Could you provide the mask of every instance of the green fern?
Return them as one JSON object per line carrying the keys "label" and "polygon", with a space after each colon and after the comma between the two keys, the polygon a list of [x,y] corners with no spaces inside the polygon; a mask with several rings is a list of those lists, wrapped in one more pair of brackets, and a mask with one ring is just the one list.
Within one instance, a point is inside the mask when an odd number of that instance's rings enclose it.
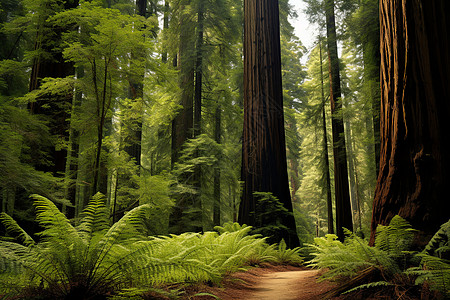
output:
{"label": "green fern", "polygon": [[300,255],[301,248],[299,247],[292,249],[287,248],[287,246],[283,238],[280,243],[277,246],[276,250],[273,255],[276,258],[276,262],[280,264],[292,265],[296,265],[298,266],[302,265],[304,261],[302,257]]}
{"label": "green fern", "polygon": [[[226,274],[266,262],[300,262],[297,249],[288,249],[283,242],[278,245],[268,245],[265,238],[250,234],[252,227],[235,223],[223,226],[219,232],[191,233],[154,237],[146,237],[144,223],[150,209],[150,205],[143,205],[133,209],[109,228],[109,218],[103,195],[97,194],[91,200],[83,212],[78,226],[73,226],[51,201],[41,196],[33,195],[38,224],[44,229],[39,233],[40,241],[37,245],[30,242],[25,245],[0,240],[0,288],[13,296],[27,296],[27,291],[37,291],[46,297],[61,298],[81,298],[109,295],[120,297],[138,297],[147,291],[153,291],[162,285],[207,282],[217,283]],[[4,216],[2,219],[21,241],[27,241],[27,235],[11,218]]]}
{"label": "green fern", "polygon": [[[335,235],[328,235],[323,238],[316,238],[313,245],[309,245],[313,252],[314,257],[310,262],[311,266],[328,270],[321,278],[328,279],[351,278],[342,284],[345,288],[336,288],[336,295],[346,290],[346,294],[359,289],[401,284],[403,282],[409,282],[412,275],[416,278],[415,284],[420,285],[428,281],[432,288],[439,291],[446,297],[450,297],[450,266],[449,261],[437,256],[448,249],[448,235],[449,223],[444,224],[422,253],[417,253],[410,250],[416,231],[401,217],[395,216],[388,226],[378,226],[376,234],[375,247],[369,247],[366,241],[348,231],[346,232],[348,236],[342,244]],[[374,276],[375,269],[381,276],[379,281],[361,284],[366,279],[363,275]]]}
{"label": "green fern", "polygon": [[52,201],[38,195],[32,195],[36,212],[36,220],[44,230],[38,234],[41,238],[39,244],[22,247],[14,246],[3,241],[0,245],[3,249],[8,248],[9,252],[1,251],[7,254],[6,260],[17,262],[25,272],[26,280],[22,280],[21,289],[34,288],[38,286],[50,296],[57,297],[96,295],[113,292],[131,284],[131,275],[126,272],[131,261],[136,261],[136,257],[130,257],[130,253],[138,253],[132,249],[142,227],[142,220],[148,206],[140,206],[131,211],[108,230],[105,224],[109,221],[102,198],[99,194],[93,198],[83,213],[83,219],[78,227],[73,227],[64,215],[57,208]]}
{"label": "green fern", "polygon": [[26,246],[34,245],[36,243],[35,242],[32,237],[27,234],[17,223],[16,221],[7,214],[3,212],[1,213],[0,214],[0,222],[4,225],[6,232],[14,238],[20,243]]}
{"label": "green fern", "polygon": [[366,284],[360,285],[356,287],[346,291],[343,293],[341,294],[346,294],[357,291],[363,289],[374,288],[381,287],[392,286],[393,284],[389,282],[383,281],[376,281],[378,282],[373,282]]}
{"label": "green fern", "polygon": [[421,262],[420,267],[416,267],[408,269],[408,274],[417,276],[415,283],[419,285],[429,281],[431,289],[436,290],[442,293],[445,298],[450,298],[450,261],[442,259],[436,256],[429,255],[424,253],[418,254],[422,258]]}
{"label": "green fern", "polygon": [[444,223],[432,238],[424,249],[424,253],[431,255],[436,255],[440,257],[448,257],[450,253],[450,219],[448,222]]}
{"label": "green fern", "polygon": [[407,221],[400,217],[401,216],[395,215],[388,226],[378,225],[376,232],[375,246],[389,255],[395,257],[400,257],[404,255],[406,250],[407,251],[410,249],[413,241],[416,230],[412,229],[411,225]]}

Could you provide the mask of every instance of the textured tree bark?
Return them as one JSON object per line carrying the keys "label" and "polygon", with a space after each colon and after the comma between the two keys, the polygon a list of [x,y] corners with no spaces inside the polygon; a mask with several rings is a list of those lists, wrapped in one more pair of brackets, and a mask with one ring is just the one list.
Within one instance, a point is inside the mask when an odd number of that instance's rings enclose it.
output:
{"label": "textured tree bark", "polygon": [[[179,85],[181,89],[181,103],[182,108],[172,122],[172,168],[178,160],[180,156],[180,152],[185,142],[193,137],[194,113],[194,101],[195,87],[194,83],[195,67],[195,25],[191,17],[191,4],[190,0],[183,0],[180,5],[179,10],[179,26],[180,30],[178,60],[179,76]],[[187,231],[201,231],[201,217],[198,217],[198,210],[189,214],[185,214],[189,210],[193,211],[194,207],[198,207],[195,195],[182,195],[177,199],[177,203],[172,212],[170,218],[170,224],[172,232],[179,233]],[[184,178],[187,183],[192,184],[192,178]]]}
{"label": "textured tree bark", "polygon": [[194,86],[194,66],[192,54],[195,46],[193,41],[194,31],[193,25],[191,20],[189,20],[189,14],[185,8],[189,1],[184,0],[180,8],[180,25],[179,58],[179,62],[178,66],[180,70],[181,104],[182,108],[172,123],[172,165],[178,160],[181,148],[185,141],[193,136],[193,108]]}
{"label": "textured tree bark", "polygon": [[[214,169],[214,185],[213,192],[214,196],[213,217],[213,224],[216,226],[221,225],[221,174],[220,167],[216,166]],[[218,104],[216,108],[215,115],[214,139],[219,145],[221,142],[222,129],[221,126],[221,106]]]}
{"label": "textured tree bark", "polygon": [[343,228],[353,229],[350,201],[348,178],[347,161],[346,148],[344,134],[344,129],[342,111],[340,80],[339,65],[336,36],[334,6],[334,0],[325,0],[326,12],[327,34],[328,55],[329,65],[330,87],[330,97],[332,117],[333,155],[334,153],[334,171],[336,214],[336,233],[340,240],[344,240]]}
{"label": "textured tree bark", "polygon": [[[126,139],[125,144],[125,150],[131,158],[133,158],[137,166],[140,167],[141,165],[141,155],[142,151],[141,147],[142,135],[142,127],[143,111],[142,114],[138,116],[132,121],[136,123],[135,128]],[[135,101],[139,101],[143,102],[144,92],[143,94],[144,87],[143,83],[145,75],[145,70],[141,74],[131,75],[129,81],[129,97]],[[146,17],[147,11],[147,0],[136,0],[136,10],[137,14],[141,16]],[[131,53],[132,58],[137,53]],[[140,171],[138,168],[138,172]]]}
{"label": "textured tree bark", "polygon": [[381,52],[381,146],[380,171],[378,175],[371,226],[371,244],[374,243],[375,231],[378,224],[387,225],[394,215],[398,214],[410,222],[414,228],[420,230],[421,235],[416,244],[426,243],[431,236],[450,216],[450,201],[448,201],[448,186],[450,182],[450,157],[448,153],[450,123],[448,119],[450,115],[450,34],[450,23],[448,19],[450,4],[447,0],[381,0],[380,4]]}
{"label": "textured tree bark", "polygon": [[328,153],[328,142],[326,120],[325,104],[326,100],[324,94],[324,86],[323,69],[322,46],[322,37],[319,41],[320,43],[319,49],[320,69],[321,89],[322,111],[322,117],[323,139],[323,147],[324,171],[326,188],[327,200],[327,212],[328,234],[334,234],[334,222],[332,204],[331,184],[330,171],[330,167]]}
{"label": "textured tree bark", "polygon": [[[244,12],[245,18],[244,29],[244,120],[242,158],[242,178],[244,182],[242,199],[239,209],[239,222],[251,225],[255,225],[256,200],[253,194],[255,191],[264,192],[270,192],[279,199],[287,210],[292,212],[292,205],[290,195],[287,171],[282,89],[278,0],[244,0]],[[281,218],[282,225],[286,226],[286,230],[280,230],[279,235],[275,239],[284,238],[287,244],[292,247],[298,244],[298,238],[296,234],[295,220],[292,216]],[[274,219],[278,216],[272,216]]]}

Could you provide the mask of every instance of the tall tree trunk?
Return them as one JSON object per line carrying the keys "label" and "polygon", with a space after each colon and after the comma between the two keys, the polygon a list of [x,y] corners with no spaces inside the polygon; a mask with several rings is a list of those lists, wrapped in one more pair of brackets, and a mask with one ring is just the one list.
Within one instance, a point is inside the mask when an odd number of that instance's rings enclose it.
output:
{"label": "tall tree trunk", "polygon": [[[213,225],[217,226],[221,225],[221,174],[220,167],[216,166],[214,169],[214,183],[213,192],[214,196],[213,217]],[[215,142],[219,144],[221,143],[221,137],[222,133],[221,126],[221,105],[217,104],[215,115],[215,119],[214,138]]]}
{"label": "tall tree trunk", "polygon": [[[163,30],[167,32],[167,31],[169,27],[169,14],[170,6],[168,0],[165,0],[164,3],[163,22]],[[168,59],[168,55],[166,46],[164,45],[163,44],[162,58],[162,62],[165,63],[166,63]]]}
{"label": "tall tree trunk", "polygon": [[[204,5],[203,0],[198,1],[197,22],[197,32],[196,51],[195,74],[194,99],[194,109],[193,132],[194,138],[199,137],[202,131],[201,127],[202,123],[202,90],[203,68],[203,46],[204,42],[203,38],[204,24]],[[197,193],[194,197],[193,202],[193,208],[197,211],[195,219],[202,220],[202,205],[201,201],[202,185],[202,170],[201,165],[197,165],[194,172],[193,184],[197,191]],[[194,155],[199,158],[202,154],[198,149]]]}
{"label": "tall tree trunk", "polygon": [[350,202],[346,151],[342,110],[340,81],[339,64],[337,45],[335,22],[334,5],[334,0],[325,0],[327,37],[329,68],[330,86],[330,97],[332,117],[333,150],[334,156],[334,170],[336,213],[336,229],[337,235],[342,242],[344,238],[343,228],[353,229]]}
{"label": "tall tree trunk", "polygon": [[[347,159],[347,164],[349,176],[350,198],[351,204],[351,208],[352,220],[356,220],[357,206],[357,187],[356,185],[354,159],[353,147],[351,131],[351,127],[350,123],[347,118],[345,121],[345,130],[346,146],[348,161]],[[348,228],[348,229],[353,231],[353,228]]]}
{"label": "tall tree trunk", "polygon": [[[142,149],[141,151],[142,133],[142,125],[143,113],[136,116],[136,119],[131,120],[136,124],[135,128],[137,128],[131,132],[130,136],[126,138],[125,143],[125,151],[129,154],[130,158],[134,159],[134,160],[139,169],[141,165],[141,157]],[[143,91],[144,88],[143,83],[145,75],[145,71],[142,71],[141,74],[131,75],[129,81],[129,96],[132,100],[144,102],[143,101],[144,94]],[[136,0],[136,10],[137,14],[141,16],[146,17],[147,9],[147,0]],[[131,53],[132,58],[137,53]],[[140,106],[143,104],[137,104]],[[138,168],[138,172],[140,171]]]}
{"label": "tall tree trunk", "polygon": [[[186,141],[193,137],[194,113],[194,89],[195,57],[195,30],[190,14],[190,0],[183,0],[179,8],[180,19],[179,29],[180,27],[179,54],[179,84],[181,88],[181,104],[182,108],[172,122],[172,168],[178,160],[183,146]],[[198,219],[196,211],[192,214],[186,214],[190,208],[197,206],[195,195],[180,195],[170,217],[170,225],[173,232],[196,231],[200,231],[202,222]],[[191,178],[181,178],[188,183],[192,183]]]}
{"label": "tall tree trunk", "polygon": [[[78,111],[81,106],[82,98],[82,92],[79,88],[75,87],[74,92],[73,99],[71,107],[71,117],[69,131],[69,143],[66,162],[65,177],[66,184],[64,194],[65,194],[64,198],[68,200],[76,207],[76,187],[78,171],[78,161],[80,150],[80,134],[79,130],[75,128],[73,119],[79,113]],[[76,77],[80,78],[84,76],[84,69],[80,67],[76,69]],[[76,208],[72,212],[68,212],[68,217],[78,217]]]}
{"label": "tall tree trunk", "polygon": [[176,162],[180,155],[180,151],[184,143],[190,138],[192,138],[193,122],[193,107],[194,85],[194,66],[192,56],[192,52],[194,48],[193,38],[193,25],[189,17],[189,11],[185,8],[188,1],[184,0],[179,9],[180,11],[180,26],[179,56],[180,82],[179,82],[181,89],[181,110],[174,119],[172,125],[172,164]]}
{"label": "tall tree trunk", "polygon": [[[253,192],[270,192],[277,197],[286,209],[292,214],[292,205],[290,195],[287,170],[282,89],[278,0],[244,0],[244,9],[244,119],[242,161],[242,179],[244,183],[242,200],[239,209],[239,222],[255,226],[257,219],[262,217],[255,215],[258,201]],[[295,221],[293,215],[283,216],[272,214],[269,219],[263,221],[267,224],[278,222],[286,226],[287,230],[281,230],[273,238],[279,240],[283,238],[290,247],[298,245]]]}
{"label": "tall tree trunk", "polygon": [[319,48],[320,66],[321,92],[322,108],[322,117],[323,139],[323,150],[324,168],[325,184],[327,203],[327,212],[328,234],[334,234],[334,227],[332,202],[331,185],[330,166],[329,162],[328,149],[328,141],[326,121],[325,102],[326,102],[324,90],[323,66],[322,47],[322,39],[320,36],[319,40],[320,44]]}
{"label": "tall tree trunk", "polygon": [[[31,70],[31,75],[29,83],[29,91],[32,91],[40,87],[43,78],[49,77],[56,78],[63,78],[74,74],[74,70],[73,63],[67,62],[64,59],[61,51],[57,44],[60,40],[64,28],[54,26],[50,29],[47,20],[51,15],[57,13],[48,6],[48,11],[52,12],[48,15],[41,16],[42,23],[38,24],[34,49],[37,53],[45,53],[34,58],[33,64]],[[56,138],[61,140],[61,144],[65,144],[69,139],[68,133],[69,127],[67,120],[70,117],[62,110],[55,111],[55,100],[39,100],[29,104],[30,112],[34,114],[42,114],[48,116],[50,123],[50,131]],[[50,166],[41,165],[37,168],[46,172],[51,172],[55,176],[62,176],[65,172],[67,149],[63,147],[54,147],[50,152],[51,162]],[[78,1],[64,1],[61,10],[74,8],[78,6]],[[72,99],[70,94],[65,99],[57,100],[60,106],[65,107],[61,102],[71,105]],[[55,34],[50,37],[45,34],[51,30]]]}
{"label": "tall tree trunk", "polygon": [[381,0],[380,4],[381,46],[381,148],[380,167],[375,194],[371,228],[371,244],[374,243],[375,231],[378,224],[386,225],[397,214],[409,221],[422,234],[416,243],[421,244],[426,243],[439,226],[450,218],[450,201],[448,201],[448,187],[450,180],[450,157],[447,152],[450,141],[450,106],[448,100],[450,96],[450,23],[448,16],[450,9],[450,2],[446,0],[401,0]]}
{"label": "tall tree trunk", "polygon": [[371,155],[375,157],[375,169],[374,173],[378,174],[379,169],[380,149],[380,90],[379,86],[380,72],[380,33],[379,26],[371,26],[374,24],[379,24],[379,19],[378,0],[363,0],[361,4],[362,15],[366,17],[363,24],[360,24],[367,28],[366,33],[361,37],[362,41],[362,49],[364,65],[364,81],[369,94],[370,103],[372,107],[371,126],[373,126],[373,131],[370,129],[374,139],[374,146],[370,149]]}

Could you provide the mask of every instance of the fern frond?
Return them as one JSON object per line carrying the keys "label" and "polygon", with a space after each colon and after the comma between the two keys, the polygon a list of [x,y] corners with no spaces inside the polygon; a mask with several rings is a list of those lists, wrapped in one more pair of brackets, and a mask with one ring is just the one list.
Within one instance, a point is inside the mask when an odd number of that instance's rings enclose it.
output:
{"label": "fern frond", "polygon": [[449,250],[450,242],[450,219],[449,221],[443,224],[440,228],[435,234],[424,249],[424,253],[431,255],[436,254],[440,254],[438,255],[442,257],[443,252],[444,253],[450,253],[450,248]]}
{"label": "fern frond", "polygon": [[407,221],[400,217],[401,216],[395,215],[388,226],[378,225],[376,232],[375,243],[375,247],[384,251],[389,255],[396,257],[402,256],[404,251],[409,250],[412,244],[416,230],[412,229],[411,225]]}
{"label": "fern frond", "polygon": [[372,282],[367,284],[363,284],[356,287],[348,290],[342,293],[343,294],[347,294],[358,290],[371,288],[378,287],[382,287],[391,286],[394,284],[384,281],[379,281],[375,282]]}
{"label": "fern frond", "polygon": [[94,268],[92,274],[96,273],[107,256],[114,246],[120,243],[120,241],[126,241],[130,243],[137,240],[140,237],[142,237],[144,217],[150,208],[150,204],[146,204],[137,207],[130,211],[110,228],[92,249],[91,254],[93,261]]}
{"label": "fern frond", "polygon": [[12,242],[0,241],[0,273],[6,273],[19,274],[23,271],[24,257],[26,257],[30,250],[28,247]]}
{"label": "fern frond", "polygon": [[3,212],[1,213],[0,214],[0,220],[4,226],[6,230],[7,233],[13,237],[22,244],[26,246],[30,246],[35,244],[35,242],[18,224],[14,219],[7,214]]}
{"label": "fern frond", "polygon": [[422,270],[418,268],[413,268],[412,270],[418,276],[416,280],[416,284],[421,284],[426,281],[430,283],[432,289],[440,291],[446,298],[450,296],[450,261],[442,259],[438,257],[425,254],[420,254],[418,255],[423,258],[421,262]]}
{"label": "fern frond", "polygon": [[278,263],[282,264],[299,265],[303,264],[303,259],[300,255],[301,248],[299,247],[292,249],[287,248],[287,246],[283,238],[278,245],[276,250],[273,255],[276,259]]}
{"label": "fern frond", "polygon": [[105,204],[106,200],[104,195],[100,193],[96,193],[91,199],[86,207],[82,213],[82,218],[79,225],[77,226],[77,230],[81,233],[85,234],[89,237],[95,232],[99,233],[103,233],[107,231],[110,227],[109,222],[109,214]]}
{"label": "fern frond", "polygon": [[63,213],[61,213],[54,203],[48,199],[44,197],[39,195],[34,194],[29,197],[34,199],[33,205],[35,206],[36,214],[36,219],[40,226],[44,228],[44,231],[38,234],[46,240],[54,242],[54,240],[63,240],[67,242],[67,246],[71,245],[74,238],[78,239],[79,235],[75,229],[70,223]]}

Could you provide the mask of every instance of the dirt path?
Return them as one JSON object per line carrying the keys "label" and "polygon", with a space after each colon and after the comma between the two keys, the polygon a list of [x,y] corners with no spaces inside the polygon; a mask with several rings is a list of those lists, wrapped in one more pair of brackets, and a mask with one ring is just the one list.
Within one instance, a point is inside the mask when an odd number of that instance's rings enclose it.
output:
{"label": "dirt path", "polygon": [[305,300],[320,299],[319,295],[328,290],[330,286],[317,283],[318,274],[318,270],[302,270],[298,271],[275,272],[263,275],[260,281],[255,286],[251,288],[252,292],[248,295],[247,300],[272,300],[276,299],[281,300],[296,300],[301,299]]}
{"label": "dirt path", "polygon": [[[302,268],[281,266],[276,267],[271,266],[262,268],[255,268],[248,271],[235,273],[224,281],[222,287],[218,288],[206,288],[201,290],[215,295],[222,300],[310,300],[321,299],[320,295],[334,287],[330,282],[317,282],[319,275],[317,270],[311,270]],[[212,299],[212,297],[194,297],[193,299]]]}

